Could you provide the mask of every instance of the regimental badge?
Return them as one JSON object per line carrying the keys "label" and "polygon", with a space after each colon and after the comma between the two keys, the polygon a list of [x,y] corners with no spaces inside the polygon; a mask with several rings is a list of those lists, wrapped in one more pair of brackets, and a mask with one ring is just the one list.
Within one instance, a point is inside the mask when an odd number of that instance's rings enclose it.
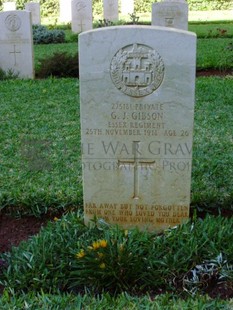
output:
{"label": "regimental badge", "polygon": [[124,47],[119,50],[112,59],[110,69],[111,78],[115,86],[121,91],[125,94],[134,97],[141,97],[146,96],[152,93],[157,89],[158,89],[162,82],[164,77],[164,63],[159,53],[150,47],[146,45],[136,43]]}
{"label": "regimental badge", "polygon": [[81,1],[77,2],[76,6],[76,10],[79,11],[83,10],[84,8],[85,10],[86,5],[84,1]]}
{"label": "regimental badge", "polygon": [[21,26],[21,20],[18,16],[14,14],[11,14],[7,16],[5,20],[5,25],[7,29],[13,32],[17,31]]}

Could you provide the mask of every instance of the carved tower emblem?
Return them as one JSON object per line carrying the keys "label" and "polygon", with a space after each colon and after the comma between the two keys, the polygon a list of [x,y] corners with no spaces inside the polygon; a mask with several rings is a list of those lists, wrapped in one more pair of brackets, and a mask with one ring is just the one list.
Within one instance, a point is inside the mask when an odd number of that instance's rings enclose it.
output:
{"label": "carved tower emblem", "polygon": [[21,20],[18,16],[14,14],[11,14],[7,16],[5,20],[5,25],[7,29],[13,32],[17,31],[21,26]]}
{"label": "carved tower emblem", "polygon": [[162,59],[158,52],[148,46],[141,44],[134,43],[136,44],[129,45],[122,48],[116,53],[111,62],[110,71],[112,80],[114,84],[119,90],[128,95],[134,97],[141,97],[146,96],[154,92],[161,84],[163,80],[164,76],[164,64]]}

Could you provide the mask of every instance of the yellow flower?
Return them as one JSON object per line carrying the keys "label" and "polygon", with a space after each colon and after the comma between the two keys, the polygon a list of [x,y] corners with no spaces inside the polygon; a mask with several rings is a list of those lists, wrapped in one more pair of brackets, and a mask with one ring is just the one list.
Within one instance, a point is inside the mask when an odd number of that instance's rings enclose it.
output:
{"label": "yellow flower", "polygon": [[105,269],[106,267],[105,263],[102,263],[98,266],[102,269]]}
{"label": "yellow flower", "polygon": [[100,245],[98,241],[94,241],[92,244],[92,248],[95,250],[99,249]]}
{"label": "yellow flower", "polygon": [[81,249],[80,252],[79,251],[76,255],[76,258],[83,258],[85,255],[85,253],[83,249]]}
{"label": "yellow flower", "polygon": [[98,253],[97,252],[98,256],[100,259],[103,258],[104,254],[99,252]]}
{"label": "yellow flower", "polygon": [[124,245],[122,244],[120,244],[119,249],[121,252],[124,250]]}
{"label": "yellow flower", "polygon": [[128,235],[128,230],[126,230],[124,232],[126,238]]}
{"label": "yellow flower", "polygon": [[104,240],[100,240],[99,243],[100,247],[104,248],[107,247],[107,241],[103,239]]}
{"label": "yellow flower", "polygon": [[54,221],[58,221],[59,219],[56,217],[54,217]]}

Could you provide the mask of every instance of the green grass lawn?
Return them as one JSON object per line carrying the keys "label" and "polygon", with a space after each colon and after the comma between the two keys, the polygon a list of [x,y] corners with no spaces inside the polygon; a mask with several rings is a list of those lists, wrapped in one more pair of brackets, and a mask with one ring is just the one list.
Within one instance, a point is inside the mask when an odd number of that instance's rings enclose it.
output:
{"label": "green grass lawn", "polygon": [[0,306],[4,309],[11,309],[24,310],[26,304],[29,310],[30,309],[36,310],[41,309],[77,310],[101,310],[105,309],[110,310],[181,310],[207,310],[211,309],[218,310],[231,310],[233,306],[233,301],[213,300],[206,296],[199,296],[195,298],[189,298],[186,300],[175,297],[171,294],[162,295],[154,298],[153,299],[147,295],[142,297],[131,296],[126,293],[119,295],[116,299],[108,294],[104,294],[96,297],[87,294],[83,296],[76,296],[69,294],[59,294],[55,295],[42,293],[37,294],[33,293],[30,293],[19,297],[15,296],[11,297],[4,296],[0,301]]}
{"label": "green grass lawn", "polygon": [[[233,38],[222,38],[204,39],[202,38],[197,40],[197,69],[205,69],[212,68],[222,70],[229,69],[233,69],[233,51],[232,47],[233,43]],[[65,43],[61,44],[37,45],[34,46],[35,67],[36,71],[39,68],[41,59],[45,59],[52,56],[55,53],[61,53],[66,52],[71,55],[74,55],[78,50],[78,43]]]}
{"label": "green grass lawn", "polygon": [[[233,68],[233,22],[228,22],[224,23],[222,22],[210,23],[189,23],[189,31],[196,32],[198,40],[197,43],[197,69],[214,68],[224,70]],[[45,59],[51,56],[55,53],[59,53],[66,52],[69,54],[74,55],[78,50],[78,35],[74,35],[70,30],[65,29],[67,43],[61,44],[38,45],[34,45],[35,63],[36,70],[39,66],[39,59]]]}
{"label": "green grass lawn", "polygon": [[1,206],[16,206],[19,212],[23,205],[34,213],[41,213],[54,206],[81,205],[82,197],[80,151],[80,131],[79,118],[78,81],[73,79],[48,79],[46,80],[22,81],[21,80],[1,82],[0,86],[1,92],[1,126],[3,134],[0,141],[2,151],[0,156],[1,170],[1,192],[0,196]]}
{"label": "green grass lawn", "polygon": [[200,69],[205,69],[212,68],[222,70],[229,69],[233,69],[233,39],[227,38],[220,38],[216,39],[198,39],[197,44],[197,68]]}
{"label": "green grass lawn", "polygon": [[197,23],[189,23],[188,30],[196,33],[198,38],[213,38],[217,37],[224,38],[228,37],[231,38],[233,37],[233,21],[229,22],[218,22],[212,23],[214,22],[208,23],[210,22],[205,23],[205,22],[201,23],[195,22]]}
{"label": "green grass lawn", "polygon": [[[10,211],[15,209],[19,212],[41,214],[52,208],[73,207],[82,207],[81,159],[79,112],[78,79],[55,79],[51,78],[44,80],[24,81],[20,80],[2,81],[0,85],[0,103],[1,113],[0,117],[2,132],[0,143],[1,148],[0,161],[1,166],[0,177],[1,187],[0,202],[1,208],[6,208]],[[233,189],[232,169],[233,155],[232,133],[233,129],[232,121],[233,117],[232,101],[233,95],[233,77],[223,78],[198,78],[196,85],[196,96],[192,188],[192,205],[202,206],[210,203],[217,206],[232,207]]]}

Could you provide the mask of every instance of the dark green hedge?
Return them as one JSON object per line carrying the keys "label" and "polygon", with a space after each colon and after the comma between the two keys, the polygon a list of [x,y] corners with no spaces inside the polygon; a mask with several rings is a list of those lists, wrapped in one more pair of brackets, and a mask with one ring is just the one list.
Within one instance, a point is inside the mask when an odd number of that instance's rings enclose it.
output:
{"label": "dark green hedge", "polygon": [[233,4],[232,0],[188,0],[189,8],[191,10],[226,10],[233,9]]}
{"label": "dark green hedge", "polygon": [[[226,10],[233,9],[233,5],[232,0],[188,0],[189,8],[191,10]],[[59,0],[40,0],[41,8],[41,12],[42,16],[59,16]],[[135,0],[135,13],[144,12],[151,12],[152,3],[157,2],[156,0]],[[93,11],[94,15],[102,13],[102,0],[93,0]],[[17,5],[17,9],[24,9],[25,4],[30,0],[16,0]],[[5,0],[0,0],[0,9],[4,1]]]}
{"label": "dark green hedge", "polygon": [[[43,17],[48,16],[54,16],[59,15],[59,0],[40,0],[41,10],[41,14]],[[15,1],[16,3],[17,9],[21,10],[25,8],[25,3],[27,3],[30,1],[28,0],[17,0]],[[3,4],[4,0],[0,0],[0,9],[2,6],[2,2]],[[34,1],[37,2],[36,0]]]}
{"label": "dark green hedge", "polygon": [[[233,9],[233,4],[232,0],[187,0],[187,1],[189,5],[189,10],[226,10]],[[152,3],[157,2],[159,2],[155,0],[135,0],[135,11],[138,12],[146,12],[151,11],[151,9]],[[98,1],[100,0],[95,0]]]}

